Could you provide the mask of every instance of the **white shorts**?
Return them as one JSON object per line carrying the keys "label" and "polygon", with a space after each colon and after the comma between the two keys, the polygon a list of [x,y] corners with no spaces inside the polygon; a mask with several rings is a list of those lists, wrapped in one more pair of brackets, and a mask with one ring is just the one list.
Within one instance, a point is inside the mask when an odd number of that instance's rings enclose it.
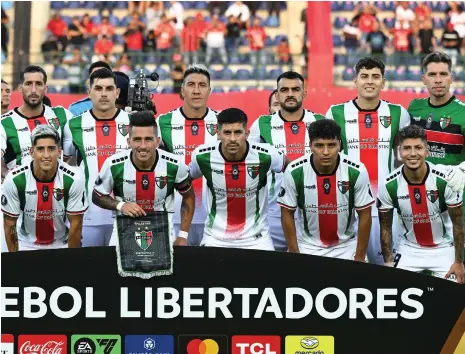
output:
{"label": "white shorts", "polygon": [[349,260],[354,260],[356,250],[357,242],[357,238],[347,241],[340,245],[333,247],[319,247],[299,242],[299,249],[300,253],[304,254],[308,254],[316,256],[320,256],[334,258]]}
{"label": "white shorts", "polygon": [[[189,230],[188,241],[188,245],[191,246],[199,246],[201,243],[203,236],[204,231],[205,223],[200,224],[192,223]],[[174,226],[174,234],[177,238],[180,228],[180,223],[175,223]]]}
{"label": "white shorts", "polygon": [[[281,219],[281,215],[274,215],[268,214],[268,221],[270,232],[271,237],[276,251],[281,251],[285,252],[288,250],[287,243],[283,230]],[[296,227],[297,229],[297,224]]]}
{"label": "white shorts", "polygon": [[210,236],[204,235],[201,246],[212,247],[234,248],[247,249],[251,249],[271,251],[275,251],[271,237],[269,235],[261,237],[255,240],[254,239],[246,240],[219,240],[215,238]]}
{"label": "white shorts", "polygon": [[[367,251],[367,255],[368,261],[372,264],[384,265],[384,260],[381,247],[380,222],[378,216],[372,216],[372,223]],[[398,221],[399,223],[398,216],[396,210],[394,210],[393,217],[392,233],[393,247],[393,258],[394,258],[398,248],[399,240],[398,229],[399,231]]]}
{"label": "white shorts", "polygon": [[55,249],[59,249],[68,248],[68,242],[63,240],[56,240],[52,243],[48,244],[33,244],[28,242],[22,241],[20,238],[18,241],[18,247],[19,251],[29,251],[40,250]]}
{"label": "white shorts", "polygon": [[113,224],[104,224],[106,225],[91,226],[83,225],[82,232],[82,238],[81,247],[91,247],[108,246],[113,229]]}
{"label": "white shorts", "polygon": [[407,245],[402,241],[399,246],[397,254],[398,259],[397,268],[415,272],[423,272],[443,279],[455,261],[455,248],[452,246],[432,248],[418,248]]}

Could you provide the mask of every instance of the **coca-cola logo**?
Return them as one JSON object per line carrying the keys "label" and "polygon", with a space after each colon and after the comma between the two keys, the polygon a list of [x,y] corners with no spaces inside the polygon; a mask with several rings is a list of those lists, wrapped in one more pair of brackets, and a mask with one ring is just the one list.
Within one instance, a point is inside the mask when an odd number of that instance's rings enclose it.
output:
{"label": "coca-cola logo", "polygon": [[67,354],[67,337],[64,335],[20,335],[18,339],[18,354]]}

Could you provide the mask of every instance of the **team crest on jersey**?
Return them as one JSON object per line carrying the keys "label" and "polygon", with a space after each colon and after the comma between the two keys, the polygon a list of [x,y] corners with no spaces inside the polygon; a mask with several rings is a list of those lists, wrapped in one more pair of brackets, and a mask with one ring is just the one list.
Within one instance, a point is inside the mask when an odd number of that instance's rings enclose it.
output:
{"label": "team crest on jersey", "polygon": [[191,126],[191,133],[193,136],[197,136],[198,135],[199,127],[199,126],[197,122],[193,122]]}
{"label": "team crest on jersey", "polygon": [[234,180],[238,180],[239,178],[239,170],[238,165],[232,165],[232,179]]}
{"label": "team crest on jersey", "polygon": [[48,119],[48,121],[49,125],[50,125],[57,130],[58,130],[60,126],[58,118],[50,118],[52,119]]}
{"label": "team crest on jersey", "polygon": [[5,195],[2,195],[1,198],[1,204],[4,206],[8,204],[8,203],[7,199]]}
{"label": "team crest on jersey", "polygon": [[65,189],[55,188],[53,192],[53,194],[56,200],[59,201],[62,199],[63,199],[64,195],[64,190]]}
{"label": "team crest on jersey", "polygon": [[391,124],[391,116],[380,116],[380,123],[384,126],[382,127],[388,128]]}
{"label": "team crest on jersey", "polygon": [[371,115],[372,114],[366,114],[365,117],[364,124],[365,122],[365,127],[368,128],[372,128],[372,125],[373,121]]}
{"label": "team crest on jersey", "polygon": [[259,166],[257,165],[252,165],[254,166],[249,166],[247,167],[247,171],[250,177],[254,179],[258,176],[259,172]]}
{"label": "team crest on jersey", "polygon": [[37,127],[38,125],[42,125],[41,124],[40,120],[36,119],[38,120],[34,120],[34,126]]}
{"label": "team crest on jersey", "polygon": [[330,180],[329,178],[325,178],[323,182],[323,186],[324,194],[330,194],[331,189],[331,185]]}
{"label": "team crest on jersey", "polygon": [[142,178],[141,182],[142,186],[142,190],[148,190],[150,182],[149,181],[148,176],[149,175],[145,174],[141,176],[143,177]]}
{"label": "team crest on jersey", "polygon": [[439,191],[437,190],[429,190],[431,191],[427,191],[427,198],[433,203],[438,199],[439,195]]}
{"label": "team crest on jersey", "polygon": [[162,176],[160,177],[156,177],[156,183],[159,188],[162,189],[166,186],[168,181],[168,177],[166,176]]}
{"label": "team crest on jersey", "polygon": [[348,181],[339,181],[338,184],[338,188],[342,194],[344,194],[349,190],[350,186],[350,182]]}
{"label": "team crest on jersey", "polygon": [[45,202],[47,202],[49,197],[49,190],[48,186],[43,186],[42,193],[42,200]]}
{"label": "team crest on jersey", "polygon": [[125,124],[118,124],[118,129],[120,133],[124,136],[128,135],[129,131],[129,125]]}
{"label": "team crest on jersey", "polygon": [[102,132],[104,136],[109,136],[110,132],[110,128],[109,124],[103,124],[102,128]]}
{"label": "team crest on jersey", "polygon": [[152,231],[136,231],[135,234],[135,240],[138,246],[145,251],[149,248],[151,244],[153,239],[153,235]]}
{"label": "team crest on jersey", "polygon": [[441,129],[445,129],[446,128],[450,125],[451,119],[450,117],[441,117],[440,120],[440,125]]}
{"label": "team crest on jersey", "polygon": [[206,128],[210,135],[213,136],[216,134],[217,134],[217,124],[209,123],[210,124],[206,124]]}
{"label": "team crest on jersey", "polygon": [[295,135],[299,133],[299,125],[296,123],[292,123],[290,128],[291,128],[292,135],[293,134]]}
{"label": "team crest on jersey", "polygon": [[419,188],[415,188],[414,191],[414,196],[415,202],[416,204],[420,204],[422,203],[421,198],[421,193]]}
{"label": "team crest on jersey", "polygon": [[426,126],[427,129],[431,128],[433,120],[433,115],[431,112],[427,119]]}

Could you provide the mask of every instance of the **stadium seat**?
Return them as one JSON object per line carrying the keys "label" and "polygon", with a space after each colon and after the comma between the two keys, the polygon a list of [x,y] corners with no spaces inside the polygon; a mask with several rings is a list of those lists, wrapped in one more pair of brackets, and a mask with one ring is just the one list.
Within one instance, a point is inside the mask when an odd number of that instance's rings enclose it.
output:
{"label": "stadium seat", "polygon": [[68,73],[66,69],[64,67],[56,66],[54,69],[52,76],[53,79],[58,79],[56,80],[63,79],[67,79],[68,77]]}
{"label": "stadium seat", "polygon": [[116,1],[116,8],[119,9],[127,9],[128,7],[128,2],[126,1]]}
{"label": "stadium seat", "polygon": [[465,90],[462,88],[455,88],[457,89],[453,90],[453,93],[456,95],[465,95]]}
{"label": "stadium seat", "polygon": [[83,5],[84,3],[83,8],[88,9],[94,9],[96,6],[96,1],[85,1],[84,0]]}
{"label": "stadium seat", "polygon": [[354,79],[355,72],[353,68],[346,68],[343,73],[342,76],[343,80],[346,81],[352,81],[353,77]]}
{"label": "stadium seat", "polygon": [[260,80],[266,80],[268,77],[267,72],[265,67],[259,67],[253,71],[253,75],[255,79]]}
{"label": "stadium seat", "polygon": [[212,93],[224,93],[225,91],[223,87],[215,87],[212,89]]}
{"label": "stadium seat", "polygon": [[345,11],[353,11],[355,7],[355,5],[353,1],[345,1],[343,4],[342,10]]}
{"label": "stadium seat", "polygon": [[63,20],[68,24],[66,25],[70,25],[72,22],[72,17],[68,16],[61,16]]}
{"label": "stadium seat", "polygon": [[282,38],[285,38],[288,42],[288,37],[287,35],[279,34],[280,35],[276,35],[276,37],[274,39],[274,45],[278,46]]}
{"label": "stadium seat", "polygon": [[182,1],[182,3],[184,10],[190,9],[194,7],[194,2],[190,1]]}
{"label": "stadium seat", "polygon": [[454,71],[454,81],[461,82],[465,82],[465,71],[463,70],[461,71],[458,70]]}
{"label": "stadium seat", "polygon": [[114,34],[113,37],[113,43],[119,45],[124,45],[125,42],[124,39],[122,35]]}
{"label": "stadium seat", "polygon": [[403,68],[399,68],[394,71],[392,80],[395,81],[406,81],[407,79],[407,73],[405,69]]}
{"label": "stadium seat", "polygon": [[334,57],[334,64],[337,65],[345,65],[347,62],[347,57],[344,55],[339,54],[335,54]]}
{"label": "stadium seat", "polygon": [[81,8],[81,2],[79,1],[68,1],[67,6],[67,8],[72,9],[77,9]]}
{"label": "stadium seat", "polygon": [[229,92],[241,92],[241,88],[238,86],[233,86],[229,88]]}
{"label": "stadium seat", "polygon": [[56,93],[58,93],[58,91],[56,87],[54,86],[48,86],[48,88],[47,93],[51,94]]}
{"label": "stadium seat", "polygon": [[150,64],[156,64],[156,57],[157,56],[150,54],[145,57],[145,63]]}
{"label": "stadium seat", "polygon": [[237,56],[231,56],[227,59],[229,59],[229,64],[236,65],[240,64],[240,60],[239,56],[235,55]]}
{"label": "stadium seat", "polygon": [[218,79],[223,80],[232,80],[234,76],[234,74],[231,69],[227,68],[223,68],[225,69],[219,71],[218,74],[219,75]]}
{"label": "stadium seat", "polygon": [[121,27],[127,27],[129,23],[131,18],[129,17],[131,16],[125,16],[119,19],[119,23],[118,26]]}
{"label": "stadium seat", "polygon": [[449,6],[447,1],[438,1],[437,3],[433,5],[433,11],[436,12],[441,12],[441,13],[445,12],[448,8]]}
{"label": "stadium seat", "polygon": [[339,16],[335,19],[334,26],[337,29],[341,29],[345,26],[344,25],[348,23],[350,21],[345,17]]}
{"label": "stadium seat", "polygon": [[385,77],[387,81],[389,81],[393,80],[393,71],[389,70],[385,70]]}
{"label": "stadium seat", "polygon": [[240,63],[243,64],[250,64],[250,54],[248,53],[244,54],[241,54],[239,55],[240,59]]}
{"label": "stadium seat", "polygon": [[336,47],[340,47],[343,43],[343,41],[340,35],[334,34],[333,35],[333,46]]}
{"label": "stadium seat", "polygon": [[227,23],[228,22],[225,16],[224,15],[220,15],[219,17],[219,21],[223,23]]}
{"label": "stadium seat", "polygon": [[331,10],[332,12],[336,12],[341,10],[340,2],[338,1],[332,1],[331,4]]}
{"label": "stadium seat", "polygon": [[204,21],[207,23],[211,22],[211,17],[209,16],[204,16]]}
{"label": "stadium seat", "polygon": [[270,80],[276,80],[279,76],[280,74],[281,76],[282,70],[278,68],[277,69],[273,69],[269,72],[268,76]]}
{"label": "stadium seat", "polygon": [[396,2],[394,1],[387,1],[389,2],[384,2],[385,4],[385,11],[395,11],[396,7]]}
{"label": "stadium seat", "polygon": [[273,41],[270,36],[267,36],[265,40],[265,46],[270,47],[268,46],[273,46]]}
{"label": "stadium seat", "polygon": [[60,94],[70,94],[70,91],[69,86],[63,86],[60,91]]}
{"label": "stadium seat", "polygon": [[169,79],[170,76],[168,72],[164,69],[160,67],[158,68],[157,68],[156,72],[158,73],[160,81],[161,80],[165,80]]}
{"label": "stadium seat", "polygon": [[248,44],[247,39],[244,35],[243,37],[240,37],[239,42],[239,46],[247,46]]}
{"label": "stadium seat", "polygon": [[198,2],[193,2],[195,5],[195,9],[202,10],[207,8],[207,6],[206,2],[202,1],[196,1]]}
{"label": "stadium seat", "polygon": [[394,28],[395,24],[395,18],[393,17],[386,17],[383,21],[385,26],[389,29],[390,29]]}
{"label": "stadium seat", "polygon": [[276,28],[280,26],[280,22],[278,17],[274,15],[270,16],[265,20],[265,27],[267,27]]}
{"label": "stadium seat", "polygon": [[97,25],[100,24],[101,20],[101,16],[99,15],[95,15],[97,16],[92,16],[91,19],[92,22]]}
{"label": "stadium seat", "polygon": [[251,76],[249,70],[245,69],[238,69],[236,73],[236,80],[249,80]]}
{"label": "stadium seat", "polygon": [[[54,10],[60,10],[64,8],[66,6],[64,1],[52,1],[51,4],[51,9]],[[2,5],[3,7],[3,4]]]}
{"label": "stadium seat", "polygon": [[407,80],[412,81],[413,81],[417,82],[421,80],[422,74],[420,70],[409,70],[407,74]]}
{"label": "stadium seat", "polygon": [[162,93],[174,93],[173,87],[167,86],[169,87],[164,87],[161,92]]}
{"label": "stadium seat", "polygon": [[409,8],[413,10],[417,7],[418,3],[415,1],[409,1]]}
{"label": "stadium seat", "polygon": [[118,27],[120,21],[119,18],[113,15],[112,14],[109,18],[109,20],[110,24],[111,24],[116,27]]}

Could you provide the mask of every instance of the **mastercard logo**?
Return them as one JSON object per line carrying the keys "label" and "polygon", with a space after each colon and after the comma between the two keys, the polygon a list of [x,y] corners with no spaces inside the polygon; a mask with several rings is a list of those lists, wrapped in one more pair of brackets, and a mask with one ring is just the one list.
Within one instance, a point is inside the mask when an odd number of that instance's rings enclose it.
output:
{"label": "mastercard logo", "polygon": [[188,343],[187,348],[187,353],[190,354],[218,354],[219,352],[219,346],[217,342],[215,340],[211,339],[207,339],[203,340],[199,339],[193,339]]}

